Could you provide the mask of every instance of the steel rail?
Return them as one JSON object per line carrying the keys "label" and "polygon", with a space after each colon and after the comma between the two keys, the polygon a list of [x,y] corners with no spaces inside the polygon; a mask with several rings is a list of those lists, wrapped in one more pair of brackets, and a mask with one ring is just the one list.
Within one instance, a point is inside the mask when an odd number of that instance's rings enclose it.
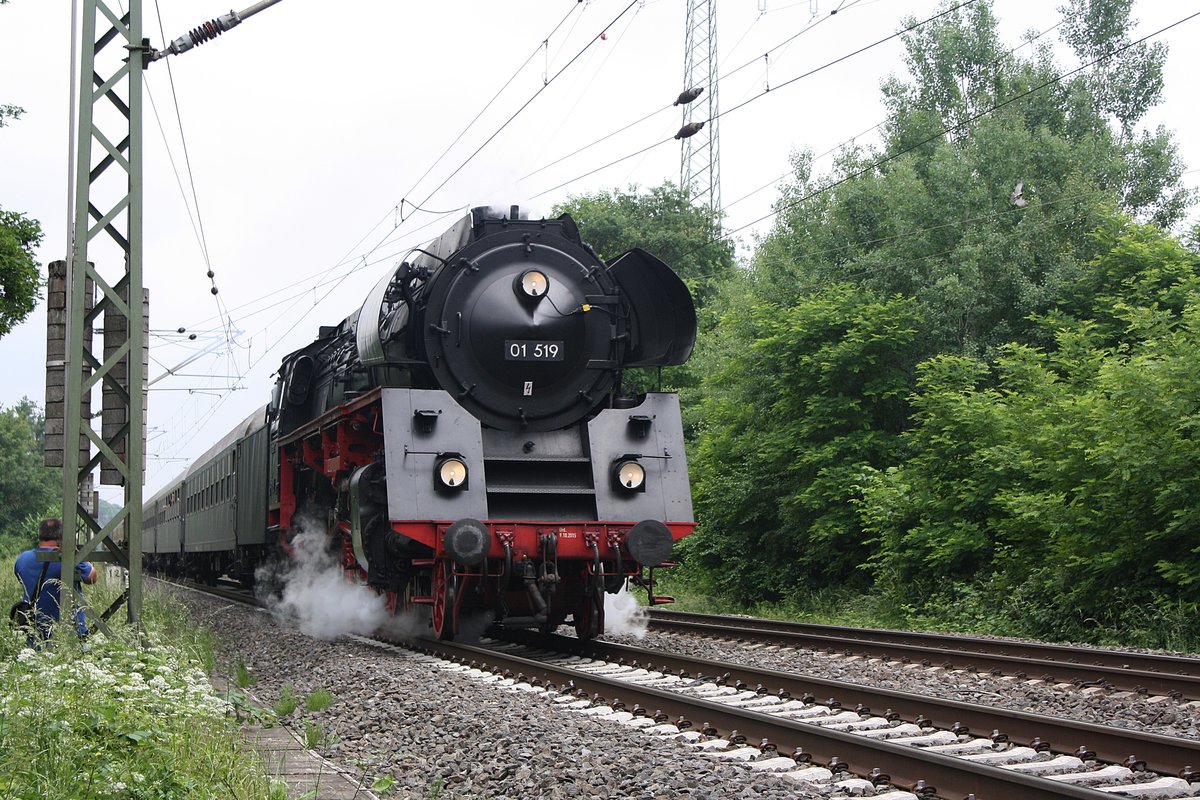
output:
{"label": "steel rail", "polygon": [[1073,755],[1080,746],[1095,753],[1098,759],[1120,764],[1133,754],[1153,771],[1173,775],[1188,765],[1200,764],[1200,740],[1186,739],[1013,710],[996,708],[938,697],[862,685],[732,663],[705,660],[650,649],[597,641],[587,642],[565,637],[540,638],[525,631],[506,632],[504,639],[590,658],[641,666],[675,674],[728,676],[728,681],[763,687],[770,693],[784,691],[797,698],[810,694],[820,700],[833,699],[849,710],[860,704],[879,714],[889,709],[910,722],[924,716],[939,728],[950,729],[961,725],[984,737],[998,730],[1014,741],[1028,744],[1037,738],[1049,743],[1056,752]]}
{"label": "steel rail", "polygon": [[874,768],[889,776],[894,786],[913,788],[920,780],[946,798],[973,795],[982,800],[1020,797],[1029,800],[1071,799],[1098,800],[1112,795],[1089,789],[1021,774],[915,748],[823,728],[668,691],[615,680],[489,648],[446,642],[411,640],[404,645],[421,652],[491,670],[523,675],[527,680],[538,679],[543,685],[568,686],[592,696],[633,703],[676,717],[702,720],[727,734],[735,730],[754,740],[765,738],[776,744],[783,753],[800,748],[812,757],[814,763],[829,763],[835,759],[847,761],[865,776]]}
{"label": "steel rail", "polygon": [[920,663],[974,671],[985,671],[1083,685],[1100,685],[1110,688],[1194,699],[1200,698],[1200,658],[1146,654],[1081,647],[879,629],[862,629],[758,619],[651,610],[652,630],[755,640],[844,654],[886,658],[907,663]]}

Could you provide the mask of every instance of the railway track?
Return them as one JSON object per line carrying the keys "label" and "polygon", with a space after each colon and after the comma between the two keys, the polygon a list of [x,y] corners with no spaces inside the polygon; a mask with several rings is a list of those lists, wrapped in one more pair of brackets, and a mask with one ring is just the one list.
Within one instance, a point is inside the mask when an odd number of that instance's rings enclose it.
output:
{"label": "railway track", "polygon": [[423,641],[405,643],[429,654],[509,677],[510,683],[528,688],[555,687],[559,702],[573,704],[577,710],[645,728],[658,734],[684,737],[719,757],[744,761],[753,768],[780,771],[814,785],[838,783],[844,791],[879,792],[894,786],[894,797],[1059,798],[1097,798],[1109,796],[1188,797],[1200,795],[1200,777],[1188,765],[1200,762],[1200,742],[1173,738],[751,668],[743,665],[709,662],[628,646],[522,634],[506,635],[506,641],[479,646]]}
{"label": "railway track", "polygon": [[[833,796],[871,796],[904,800],[932,798],[1098,798],[1112,795],[1168,798],[1200,796],[1200,777],[1190,765],[1200,764],[1200,742],[906,693],[617,644],[512,631],[482,647],[421,640],[389,642],[442,659],[440,668],[462,672],[478,679],[537,692],[578,713],[687,740],[714,758],[744,762],[749,771],[780,773]],[[219,592],[224,598],[247,602],[245,593]]]}
{"label": "railway track", "polygon": [[940,667],[1047,681],[1195,700],[1200,698],[1200,658],[1155,654],[965,636],[878,629],[866,629],[779,621],[746,617],[732,617],[650,609],[651,630],[809,649],[829,653]]}

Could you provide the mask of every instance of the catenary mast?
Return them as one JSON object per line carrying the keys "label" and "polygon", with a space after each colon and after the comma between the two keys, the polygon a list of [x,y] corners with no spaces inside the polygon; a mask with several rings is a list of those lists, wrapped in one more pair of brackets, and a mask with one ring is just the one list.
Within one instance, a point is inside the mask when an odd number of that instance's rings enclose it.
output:
{"label": "catenary mast", "polygon": [[[141,537],[145,454],[148,300],[143,281],[142,97],[144,69],[155,60],[180,54],[213,39],[280,0],[264,0],[205,22],[157,51],[142,36],[142,0],[128,0],[128,11],[105,0],[78,0],[72,22],[72,159],[67,260],[50,264],[47,336],[46,465],[62,467],[63,546],[61,552],[62,574],[68,577],[82,560],[116,563],[127,571],[127,589],[96,620],[100,626],[124,604],[131,624],[140,623],[142,584]],[[101,483],[124,487],[123,506],[108,524],[100,524],[93,479],[99,467]],[[83,599],[68,587],[62,605],[69,614]],[[92,414],[93,394],[100,392],[101,412]],[[93,335],[102,331],[102,348],[96,349]]]}
{"label": "catenary mast", "polygon": [[[115,563],[129,571],[126,591],[96,620],[101,624],[125,604],[131,624],[139,622],[141,599],[141,537],[145,435],[146,314],[142,270],[142,86],[145,51],[140,0],[130,0],[128,12],[102,0],[82,0],[78,4],[78,58],[73,57],[74,142],[70,221],[71,240],[66,262],[51,263],[48,320],[46,430],[46,464],[63,468],[62,488],[63,540],[61,555],[63,578],[72,574],[77,563],[84,560]],[[109,523],[101,525],[92,485],[99,466],[102,482],[124,487],[124,505]],[[67,579],[62,593],[65,616],[83,601]],[[91,414],[93,393],[102,397],[101,413]],[[96,349],[93,334],[103,330],[102,347]]]}
{"label": "catenary mast", "polygon": [[715,13],[716,0],[688,0],[685,48],[684,83],[685,90],[703,88],[703,92],[694,101],[683,104],[683,130],[702,125],[695,133],[682,138],[681,173],[681,186],[689,189],[693,200],[707,205],[716,213],[721,210],[718,120],[719,115],[717,57],[717,35]]}

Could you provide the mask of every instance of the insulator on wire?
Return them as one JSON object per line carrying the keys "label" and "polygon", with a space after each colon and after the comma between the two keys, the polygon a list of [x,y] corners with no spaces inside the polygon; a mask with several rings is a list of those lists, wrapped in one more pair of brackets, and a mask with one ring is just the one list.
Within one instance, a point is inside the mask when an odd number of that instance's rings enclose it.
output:
{"label": "insulator on wire", "polygon": [[204,23],[183,36],[175,40],[164,49],[156,52],[150,57],[150,61],[155,61],[169,55],[178,55],[215,38],[238,24],[242,21],[237,12],[232,11],[227,14]]}
{"label": "insulator on wire", "polygon": [[680,140],[688,138],[696,134],[704,127],[705,123],[704,121],[687,123],[680,129],[674,137],[674,139]]}

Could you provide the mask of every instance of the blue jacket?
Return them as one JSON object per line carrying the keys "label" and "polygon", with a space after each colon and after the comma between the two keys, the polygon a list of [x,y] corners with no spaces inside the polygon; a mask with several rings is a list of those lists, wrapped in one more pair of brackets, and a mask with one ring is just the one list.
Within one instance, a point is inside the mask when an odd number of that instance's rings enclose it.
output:
{"label": "blue jacket", "polygon": [[[44,635],[48,633],[50,625],[61,618],[61,601],[60,594],[62,561],[38,562],[37,554],[41,552],[51,553],[57,552],[56,548],[39,548],[23,551],[17,558],[14,565],[14,572],[24,587],[24,599],[31,602],[43,569],[46,566],[46,575],[36,606],[38,626]],[[91,576],[95,568],[90,562],[79,562],[76,567],[75,589],[81,589],[81,582]],[[83,610],[78,608],[75,617],[76,628],[81,635],[88,633]]]}

